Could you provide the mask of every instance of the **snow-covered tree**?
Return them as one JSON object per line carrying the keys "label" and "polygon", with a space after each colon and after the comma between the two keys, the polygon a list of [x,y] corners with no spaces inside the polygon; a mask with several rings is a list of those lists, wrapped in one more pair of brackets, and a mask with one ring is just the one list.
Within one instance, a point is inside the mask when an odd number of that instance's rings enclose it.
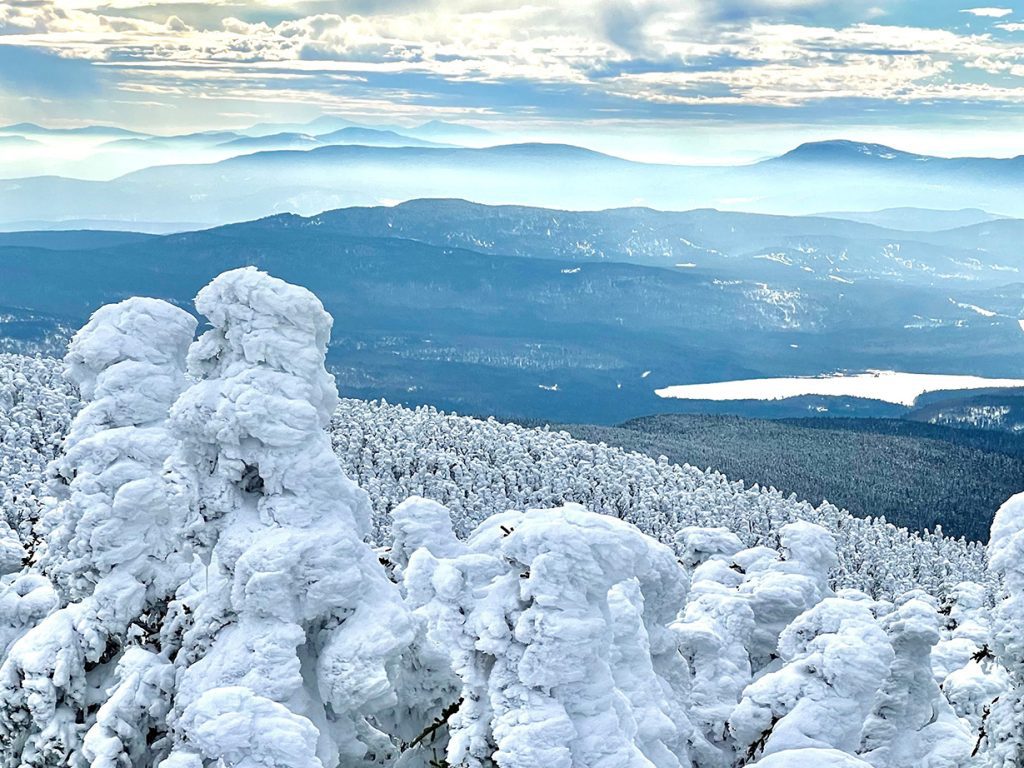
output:
{"label": "snow-covered tree", "polygon": [[752,674],[749,650],[756,623],[748,594],[741,594],[740,589],[745,577],[732,558],[744,548],[736,535],[722,528],[706,529],[689,527],[681,531],[677,541],[683,563],[692,568],[690,591],[681,620],[672,625],[680,639],[680,648],[688,662],[693,675],[690,703],[694,725],[700,728],[706,740],[717,748],[713,752],[695,754],[697,766],[729,766],[734,761],[726,723],[744,688],[750,683]]}
{"label": "snow-covered tree", "polygon": [[968,722],[972,731],[976,733],[981,729],[986,708],[1007,688],[1006,673],[992,652],[990,591],[984,585],[961,581],[945,595],[941,609],[944,620],[940,641],[931,652],[931,664],[936,681],[957,715]]}
{"label": "snow-covered tree", "polygon": [[741,765],[752,763],[763,755],[803,749],[831,749],[854,755],[858,750],[863,725],[871,710],[875,696],[886,678],[894,656],[890,643],[872,613],[870,601],[835,597],[825,599],[799,616],[781,634],[778,645],[779,665],[749,685],[730,719],[730,728],[736,743]]}
{"label": "snow-covered tree", "polygon": [[12,576],[7,579],[0,590],[0,659],[4,658],[10,646],[26,632],[59,607],[59,599],[49,579],[39,574],[30,572]]}
{"label": "snow-covered tree", "polygon": [[[25,562],[32,559],[39,539],[34,529],[39,518],[50,502],[46,479],[46,465],[57,456],[72,419],[80,406],[80,397],[74,385],[63,377],[64,365],[59,361],[47,358],[0,354],[0,516],[7,526],[0,525],[0,536],[7,537],[7,529],[20,541],[17,547],[9,539],[4,549],[13,554],[20,547]],[[4,571],[18,570],[21,566],[8,554]]]}
{"label": "snow-covered tree", "polygon": [[685,597],[685,578],[671,551],[624,522],[571,505],[558,509],[502,513],[483,522],[467,540],[464,554],[439,559],[424,548],[414,554],[406,571],[406,586],[430,611],[432,640],[450,653],[452,667],[462,681],[461,704],[447,722],[450,738],[446,757],[451,765],[529,768],[540,765],[562,768],[676,767],[690,763],[687,743],[695,734],[684,713],[688,675],[668,626]]}
{"label": "snow-covered tree", "polygon": [[930,657],[932,649],[939,639],[939,618],[935,604],[922,592],[911,592],[899,599],[895,609],[883,618],[882,623],[896,654],[887,679],[877,695],[871,713],[863,727],[861,757],[876,768],[900,768],[913,765],[926,765],[935,768],[958,768],[967,764],[973,747],[968,730],[957,717],[935,682]]}
{"label": "snow-covered tree", "polygon": [[757,547],[734,554],[733,561],[745,575],[740,591],[748,600],[755,619],[748,650],[753,668],[757,671],[775,658],[780,633],[798,616],[833,594],[829,584],[830,573],[837,563],[835,539],[822,527],[802,520],[784,525],[779,531],[779,552],[763,547]]}
{"label": "snow-covered tree", "polygon": [[[44,527],[49,529],[41,564],[58,589],[61,608],[44,617],[11,644],[0,668],[0,734],[11,746],[7,758],[16,765],[81,765],[81,739],[96,715],[97,691],[105,691],[132,626],[142,638],[180,580],[184,560],[176,558],[182,519],[161,470],[174,445],[164,425],[169,406],[184,386],[184,356],[196,324],[190,314],[159,300],[136,298],[101,308],[72,339],[66,359],[67,375],[78,387],[87,403],[73,421],[62,453],[51,468],[61,500]],[[26,598],[47,590],[35,583]]]}
{"label": "snow-covered tree", "polygon": [[172,461],[191,500],[190,539],[208,568],[179,593],[184,614],[175,662],[179,681],[172,714],[175,747],[163,766],[251,765],[311,768],[379,764],[391,758],[393,742],[373,725],[372,715],[395,705],[392,676],[398,655],[412,641],[412,626],[398,590],[363,539],[370,531],[370,506],[366,494],[342,474],[325,431],[338,398],[333,378],[323,367],[332,320],[312,293],[247,267],[222,274],[197,294],[196,306],[212,326],[190,347],[189,372],[199,380],[173,405],[171,423],[181,447]]}
{"label": "snow-covered tree", "polygon": [[[418,582],[414,567],[401,586],[414,621],[415,634],[413,642],[402,655],[396,677],[397,704],[390,712],[381,713],[379,719],[398,740],[402,751],[397,763],[398,768],[433,768],[440,763],[447,750],[448,738],[447,719],[458,708],[460,684],[451,667],[448,649],[441,646],[429,631],[433,608],[431,590]],[[456,557],[464,552],[464,547],[454,534],[449,510],[436,502],[420,497],[411,497],[393,509],[391,527],[394,539],[387,558],[396,578],[404,579],[412,558],[420,549],[428,559]]]}
{"label": "snow-covered tree", "polygon": [[1008,688],[990,707],[988,716],[983,719],[979,747],[984,748],[988,764],[994,768],[1007,768],[1024,765],[1024,630],[1024,515],[1024,493],[1010,498],[997,512],[992,525],[989,545],[990,567],[998,581],[1000,598],[993,613],[992,626],[993,649],[1008,678]]}

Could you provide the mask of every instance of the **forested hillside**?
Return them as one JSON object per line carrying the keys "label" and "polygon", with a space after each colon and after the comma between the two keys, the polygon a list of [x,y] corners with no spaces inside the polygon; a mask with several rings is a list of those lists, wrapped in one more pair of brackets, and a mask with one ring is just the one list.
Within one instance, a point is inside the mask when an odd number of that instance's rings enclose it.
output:
{"label": "forested hillside", "polygon": [[814,217],[781,217],[705,210],[675,213],[630,209],[578,213],[511,206],[492,207],[451,200],[419,200],[392,207],[330,211],[310,218],[288,215],[158,238],[112,233],[21,233],[0,237],[0,350],[59,355],[70,334],[99,305],[145,292],[187,309],[196,289],[221,271],[252,264],[314,290],[340,323],[328,349],[328,367],[351,396],[505,417],[606,424],[657,412],[732,412],[753,416],[836,414],[886,416],[904,413],[907,407],[872,399],[808,397],[781,401],[711,403],[666,399],[656,391],[679,385],[874,369],[1016,378],[1024,344],[1017,318],[1024,287],[1014,282],[1018,257],[1009,235],[997,247],[983,238],[954,253],[915,234]]}
{"label": "forested hillside", "polygon": [[900,420],[854,419],[804,419],[776,421],[727,416],[665,414],[631,420],[615,428],[590,425],[563,425],[559,427],[582,439],[603,442],[656,457],[664,454],[670,461],[717,469],[729,476],[776,489],[816,504],[826,500],[857,515],[880,517],[918,531],[941,525],[945,533],[985,542],[995,509],[1024,485],[1024,439],[1008,434],[946,428]]}
{"label": "forested hillside", "polygon": [[195,317],[161,300],[133,298],[102,308],[75,334],[64,360],[0,356],[0,500],[0,765],[60,768],[362,768],[613,768],[872,768],[1006,766],[1018,765],[1022,675],[1015,649],[1024,581],[1020,574],[1024,495],[1004,504],[993,522],[991,547],[921,532],[729,480],[727,476],[542,429],[339,397],[325,363],[332,319],[314,295],[249,267],[217,276],[195,299],[207,328],[195,339]]}

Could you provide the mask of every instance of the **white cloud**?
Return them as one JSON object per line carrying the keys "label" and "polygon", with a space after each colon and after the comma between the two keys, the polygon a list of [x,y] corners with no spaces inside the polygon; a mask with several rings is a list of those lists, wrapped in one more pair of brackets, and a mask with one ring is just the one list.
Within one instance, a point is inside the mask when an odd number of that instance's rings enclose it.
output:
{"label": "white cloud", "polygon": [[[663,0],[535,0],[527,5],[498,0],[402,0],[375,12],[372,2],[329,2],[331,11],[275,21],[256,21],[261,3],[225,2],[213,24],[196,21],[181,3],[160,23],[114,12],[136,0],[15,0],[0,4],[0,29],[21,43],[104,64],[125,92],[244,101],[292,100],[310,105],[369,109],[376,99],[379,110],[411,109],[427,101],[452,111],[491,108],[443,99],[457,89],[446,88],[419,98],[386,80],[402,74],[421,76],[416,82],[516,83],[559,87],[579,96],[616,100],[626,106],[686,104],[794,107],[835,99],[870,99],[901,103],[947,100],[963,102],[1024,102],[1024,51],[1007,41],[988,34],[880,23],[885,11],[875,3],[851,0],[859,19],[876,19],[874,23],[811,23],[809,13],[827,9],[827,0],[700,0],[684,5]],[[963,11],[980,17],[1003,18],[1010,9],[974,8]],[[1024,26],[1007,21],[993,25],[1005,31],[1023,31]],[[364,84],[373,76],[380,85],[375,92]],[[991,83],[993,73],[1001,76],[998,86]],[[311,7],[292,3],[293,10]]]}
{"label": "white cloud", "polygon": [[964,9],[959,12],[981,17],[996,18],[1001,18],[1013,14],[1013,9],[996,7],[978,7],[976,8]]}

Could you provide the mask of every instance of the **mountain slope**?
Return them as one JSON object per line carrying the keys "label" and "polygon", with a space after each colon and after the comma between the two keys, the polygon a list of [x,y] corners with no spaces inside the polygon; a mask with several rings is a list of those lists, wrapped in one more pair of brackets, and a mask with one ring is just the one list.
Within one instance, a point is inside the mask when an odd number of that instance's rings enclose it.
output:
{"label": "mountain slope", "polygon": [[391,207],[352,208],[329,211],[310,217],[280,216],[241,226],[294,230],[306,228],[343,235],[408,238],[439,246],[463,247],[484,252],[582,261],[621,261],[662,267],[714,269],[724,275],[793,281],[868,277],[930,282],[984,282],[1002,285],[1024,270],[1024,257],[1012,236],[1024,223],[1012,220],[996,222],[1007,234],[997,239],[986,226],[949,233],[952,246],[937,234],[900,232],[866,224],[819,217],[789,217],[710,210],[664,212],[641,207],[588,212],[554,210],[522,206],[487,206],[460,200],[416,200]]}
{"label": "mountain slope", "polygon": [[979,209],[941,210],[910,207],[884,209],[876,211],[850,212],[831,212],[818,214],[819,216],[869,224],[886,228],[907,231],[939,232],[994,221],[1004,217]]}
{"label": "mountain slope", "polygon": [[[203,281],[228,268],[252,263],[317,291],[339,323],[330,359],[346,392],[410,403],[432,403],[460,411],[612,423],[636,415],[688,407],[656,398],[654,390],[668,385],[783,375],[812,375],[836,369],[888,368],[925,372],[1017,376],[1024,349],[1024,336],[1012,312],[1024,298],[1024,286],[961,288],[953,302],[945,287],[880,279],[842,283],[768,261],[735,259],[737,272],[726,272],[733,259],[723,257],[719,267],[661,268],[613,261],[614,254],[590,261],[558,258],[560,246],[543,251],[533,229],[522,242],[520,257],[393,237],[357,236],[352,231],[378,232],[364,223],[369,215],[386,224],[394,209],[354,212],[345,226],[288,217],[101,248],[60,251],[41,247],[0,247],[0,305],[18,326],[16,349],[32,350],[33,339],[51,349],[56,329],[78,326],[99,304],[143,292],[184,305]],[[597,231],[613,231],[627,211],[586,219]],[[744,220],[728,215],[723,232]],[[981,314],[971,307],[990,307],[1001,314]],[[542,222],[562,213],[535,212]],[[889,413],[868,402],[867,413]],[[814,404],[804,404],[795,414],[813,412]],[[500,247],[521,242],[509,235]],[[426,216],[431,206],[410,207]],[[495,211],[482,209],[484,221]]]}
{"label": "mountain slope", "polygon": [[[919,530],[941,524],[946,534],[985,542],[994,511],[1024,484],[1024,437],[994,442],[984,433],[947,429],[941,440],[913,430],[924,425],[900,422],[905,427],[896,434],[886,420],[830,419],[779,422],[728,416],[660,415],[631,420],[618,426],[562,425],[558,427],[577,437],[701,467],[716,467],[731,477],[738,477],[819,503],[826,500],[860,515],[884,516],[889,522]],[[1012,451],[1014,456],[993,448],[997,445]]]}

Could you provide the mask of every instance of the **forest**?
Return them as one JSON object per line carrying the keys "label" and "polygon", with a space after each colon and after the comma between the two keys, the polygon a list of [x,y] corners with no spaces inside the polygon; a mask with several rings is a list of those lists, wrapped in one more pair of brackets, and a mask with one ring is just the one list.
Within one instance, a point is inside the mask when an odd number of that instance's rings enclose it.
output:
{"label": "forest", "polygon": [[578,438],[605,443],[656,457],[664,455],[672,462],[716,469],[731,477],[773,488],[817,504],[827,500],[859,516],[883,517],[898,525],[920,530],[940,525],[946,534],[986,542],[993,512],[1024,485],[1024,438],[1016,433],[976,429],[946,427],[899,419],[819,418],[777,420],[752,419],[736,416],[662,414],[628,421],[616,427],[568,424],[557,426]]}

